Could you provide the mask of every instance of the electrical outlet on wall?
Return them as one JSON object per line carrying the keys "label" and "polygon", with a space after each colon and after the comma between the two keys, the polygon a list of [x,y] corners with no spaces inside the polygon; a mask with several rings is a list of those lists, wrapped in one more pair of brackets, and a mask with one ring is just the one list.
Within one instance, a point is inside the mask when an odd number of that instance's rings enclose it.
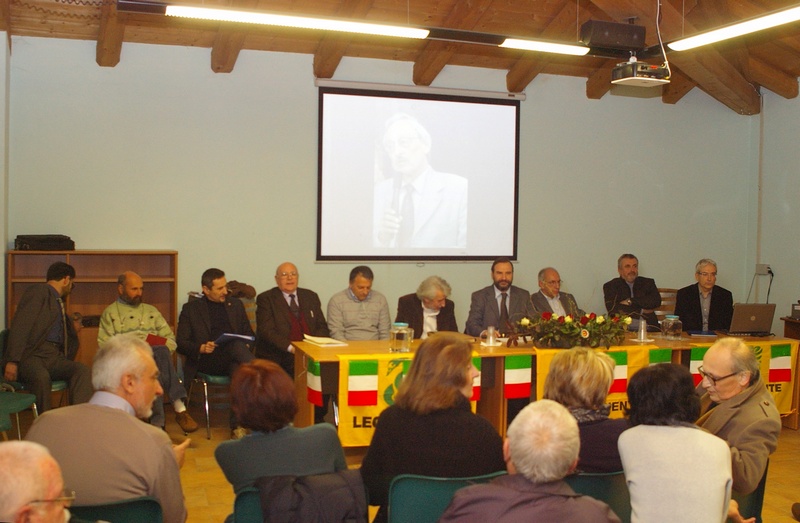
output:
{"label": "electrical outlet on wall", "polygon": [[758,275],[767,275],[769,272],[770,267],[769,264],[756,264],[755,274]]}

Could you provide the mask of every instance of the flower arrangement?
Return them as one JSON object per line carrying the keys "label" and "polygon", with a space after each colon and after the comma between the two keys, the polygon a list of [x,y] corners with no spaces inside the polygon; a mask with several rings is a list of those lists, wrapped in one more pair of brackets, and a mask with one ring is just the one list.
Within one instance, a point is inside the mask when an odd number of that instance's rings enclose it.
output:
{"label": "flower arrangement", "polygon": [[525,343],[529,336],[536,344],[547,347],[555,347],[570,348],[576,346],[583,346],[595,348],[602,346],[608,347],[620,344],[624,339],[626,331],[632,320],[629,316],[621,315],[598,315],[594,313],[586,314],[577,319],[569,315],[562,316],[549,312],[544,312],[540,316],[532,318],[524,317],[516,323],[515,332],[509,339],[509,346],[518,344],[519,337]]}

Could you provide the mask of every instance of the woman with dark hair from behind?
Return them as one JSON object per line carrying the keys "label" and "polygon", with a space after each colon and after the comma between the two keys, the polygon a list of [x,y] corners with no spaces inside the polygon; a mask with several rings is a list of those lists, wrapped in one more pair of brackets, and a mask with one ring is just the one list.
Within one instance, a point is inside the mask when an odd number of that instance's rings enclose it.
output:
{"label": "woman with dark hair from behind", "polygon": [[473,381],[479,374],[472,362],[470,344],[458,335],[439,333],[428,338],[419,346],[409,370],[395,397],[395,404],[382,411],[370,445],[361,467],[362,476],[368,491],[370,504],[381,505],[374,522],[387,521],[386,505],[390,481],[399,474],[416,474],[440,477],[464,477],[482,475],[506,470],[500,436],[487,420],[471,412],[469,403]]}
{"label": "woman with dark hair from behind", "polygon": [[679,521],[683,523],[703,523],[724,522],[729,515],[734,517],[734,521],[742,521],[738,514],[738,508],[731,499],[732,477],[730,451],[724,440],[702,430],[694,424],[699,415],[700,405],[691,374],[685,367],[669,363],[644,367],[630,379],[627,390],[630,406],[628,413],[632,427],[619,437],[619,449],[631,499],[633,523],[652,523],[667,521]]}
{"label": "woman with dark hair from behind", "polygon": [[619,435],[630,426],[626,419],[609,419],[610,407],[605,402],[614,378],[613,374],[615,365],[614,361],[605,353],[586,348],[576,348],[559,352],[553,358],[545,381],[543,398],[553,400],[565,406],[577,420],[580,434],[580,452],[578,466],[579,472],[602,473],[621,471],[622,466],[617,445]]}
{"label": "woman with dark hair from behind", "polygon": [[347,469],[345,458],[336,430],[332,425],[324,423],[302,428],[294,428],[291,423],[298,409],[293,381],[280,366],[268,360],[256,359],[249,363],[241,365],[233,375],[231,385],[231,406],[241,426],[253,432],[240,439],[223,442],[215,449],[215,457],[226,477],[237,493],[246,487],[252,486],[258,478],[265,476],[289,475],[302,476],[336,472]]}

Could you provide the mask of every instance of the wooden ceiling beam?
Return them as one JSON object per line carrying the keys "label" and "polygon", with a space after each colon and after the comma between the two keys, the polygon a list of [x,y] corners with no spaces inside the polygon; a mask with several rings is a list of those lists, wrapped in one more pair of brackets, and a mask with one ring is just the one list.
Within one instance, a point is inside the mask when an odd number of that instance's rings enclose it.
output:
{"label": "wooden ceiling beam", "polygon": [[[242,24],[228,23],[220,23],[211,48],[211,69],[216,73],[228,73],[232,72],[247,35],[247,30],[242,28]],[[242,9],[256,9],[263,6],[259,0],[237,0],[229,6]]]}
{"label": "wooden ceiling beam", "polygon": [[[462,45],[451,42],[430,40],[423,47],[414,63],[412,76],[414,84],[426,86],[430,85]],[[445,18],[442,25],[445,29],[473,30],[495,0],[458,0]]]}
{"label": "wooden ceiling beam", "polygon": [[[336,34],[328,31],[321,39],[313,58],[313,70],[315,78],[331,78],[345,54],[350,42],[349,37],[343,34]],[[374,0],[344,0],[337,12],[338,17],[343,18],[364,19],[374,4]]]}
{"label": "wooden ceiling beam", "polygon": [[11,49],[11,36],[12,32],[11,23],[11,19],[10,0],[0,0],[0,31],[5,31],[9,50]]}
{"label": "wooden ceiling beam", "polygon": [[670,83],[663,86],[662,89],[662,103],[675,104],[693,89],[696,85],[692,80],[675,67],[672,67],[670,78]]}
{"label": "wooden ceiling beam", "polygon": [[601,99],[611,88],[611,77],[612,71],[616,65],[616,61],[609,61],[589,75],[586,84],[586,96],[590,99]]}
{"label": "wooden ceiling beam", "polygon": [[798,96],[798,78],[781,72],[770,66],[754,58],[750,58],[748,62],[748,75],[750,80],[768,89],[785,98],[790,99]]}
{"label": "wooden ceiling beam", "polygon": [[115,2],[102,2],[100,10],[100,15],[99,30],[97,38],[96,51],[96,61],[99,66],[104,67],[114,67],[119,63],[121,55],[121,50],[124,38],[125,30],[125,24],[120,21]]}
{"label": "wooden ceiling beam", "polygon": [[[516,63],[511,67],[506,76],[506,84],[509,92],[521,92],[548,66],[550,54],[544,53],[524,52]],[[559,40],[563,38],[565,34],[575,29],[576,17],[576,5],[571,2],[566,2],[560,11],[538,37],[545,39]]]}

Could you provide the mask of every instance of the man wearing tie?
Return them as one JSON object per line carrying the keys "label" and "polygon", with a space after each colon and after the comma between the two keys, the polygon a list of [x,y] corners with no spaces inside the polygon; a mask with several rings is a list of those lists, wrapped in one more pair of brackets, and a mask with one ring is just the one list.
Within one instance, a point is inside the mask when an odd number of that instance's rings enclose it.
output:
{"label": "man wearing tie", "polygon": [[299,288],[299,275],[296,266],[288,261],[277,267],[275,278],[277,286],[258,295],[257,300],[257,333],[256,356],[276,361],[294,380],[294,349],[290,342],[303,340],[304,334],[327,337],[331,335],[321,308],[321,303],[317,294],[311,290]]}
{"label": "man wearing tie", "polygon": [[512,285],[513,279],[513,266],[508,258],[498,258],[492,263],[491,274],[494,284],[472,293],[470,309],[464,333],[474,336],[479,336],[490,326],[495,326],[500,333],[507,333],[510,329],[509,325],[525,316],[531,317],[534,313],[530,298],[530,293],[526,290]]}
{"label": "man wearing tie", "polygon": [[90,369],[79,362],[73,361],[78,349],[78,338],[71,320],[67,318],[64,301],[74,287],[75,268],[63,262],[55,262],[48,269],[45,283],[33,284],[27,288],[21,298],[12,321],[5,358],[5,370],[4,375],[6,380],[23,382],[36,397],[37,405],[40,413],[51,409],[51,380],[67,380],[72,404],[88,402],[93,393]]}

